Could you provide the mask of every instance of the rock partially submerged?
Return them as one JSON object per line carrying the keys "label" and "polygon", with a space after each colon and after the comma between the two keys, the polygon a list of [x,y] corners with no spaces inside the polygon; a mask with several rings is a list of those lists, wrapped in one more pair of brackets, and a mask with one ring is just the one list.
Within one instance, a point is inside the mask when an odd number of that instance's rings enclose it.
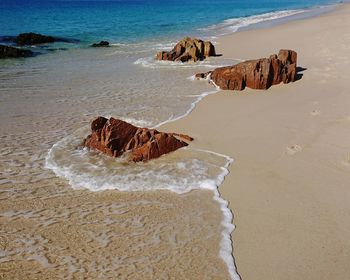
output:
{"label": "rock partially submerged", "polygon": [[180,42],[176,44],[174,48],[171,51],[167,52],[166,51],[158,52],[155,58],[159,60],[178,61],[184,62],[191,61],[195,61],[202,60],[210,56],[215,56],[216,54],[214,45],[210,42],[192,38],[188,37],[184,37]]}
{"label": "rock partially submerged", "polygon": [[33,52],[29,50],[21,49],[9,46],[1,45],[0,46],[0,59],[3,58],[13,58],[24,57],[28,57],[33,56]]}
{"label": "rock partially submerged", "polygon": [[57,37],[49,36],[31,32],[27,33],[22,33],[15,37],[9,37],[11,36],[3,37],[9,39],[13,42],[20,46],[31,45],[37,45],[56,42],[62,42],[69,43],[78,42],[77,40],[61,38]]}
{"label": "rock partially submerged", "polygon": [[32,33],[22,33],[17,36],[15,40],[16,44],[21,46],[26,45],[34,45],[47,43],[51,43],[55,42],[55,38],[51,36],[48,36],[30,32]]}
{"label": "rock partially submerged", "polygon": [[92,47],[109,47],[109,42],[107,41],[100,41],[99,43],[95,43],[90,46]]}
{"label": "rock partially submerged", "polygon": [[108,119],[103,117],[97,117],[92,121],[91,126],[92,133],[84,140],[83,146],[100,151],[110,156],[118,157],[128,152],[128,159],[135,162],[144,161],[160,157],[161,155],[166,154],[188,145],[184,140],[191,141],[193,140],[190,136],[173,133],[168,133],[160,132],[154,129],[140,128],[121,120],[113,118]]}
{"label": "rock partially submerged", "polygon": [[224,90],[243,90],[247,87],[254,89],[267,89],[272,86],[282,82],[284,83],[295,82],[297,75],[297,53],[292,50],[280,50],[278,55],[274,54],[267,58],[247,61],[231,66],[216,68],[215,70],[205,73],[200,73],[196,74],[196,79],[207,78],[217,86]]}

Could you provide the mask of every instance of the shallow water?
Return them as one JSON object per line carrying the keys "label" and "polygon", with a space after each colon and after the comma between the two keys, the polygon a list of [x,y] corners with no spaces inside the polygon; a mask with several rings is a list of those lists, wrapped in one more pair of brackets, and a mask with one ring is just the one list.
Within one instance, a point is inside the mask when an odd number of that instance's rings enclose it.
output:
{"label": "shallow water", "polygon": [[301,0],[287,1],[265,0],[219,0],[214,2],[210,0],[192,1],[179,0],[175,2],[167,0],[132,0],[116,1],[110,0],[86,1],[76,0],[72,1],[52,0],[1,0],[0,5],[0,35],[15,35],[19,33],[32,31],[57,36],[74,38],[81,40],[82,45],[90,44],[97,41],[106,40],[115,43],[138,43],[142,41],[154,40],[160,43],[163,39],[176,38],[190,34],[201,36],[205,35],[205,28],[223,22],[227,23],[231,21],[232,28],[244,25],[250,21],[256,21],[257,18],[250,19],[248,17],[269,13],[306,8],[319,5],[338,2],[333,0]]}
{"label": "shallow water", "polygon": [[199,99],[202,93],[213,89],[209,84],[188,79],[194,72],[208,69],[204,64],[224,62],[216,59],[184,67],[175,65],[153,63],[149,58],[152,53],[145,53],[144,60],[151,64],[133,63],[141,57],[111,49],[104,50],[73,50],[16,62],[3,68],[0,73],[0,115],[3,121],[0,128],[2,145],[0,149],[0,194],[1,204],[0,215],[3,241],[1,249],[0,266],[6,278],[22,277],[59,278],[63,275],[66,279],[88,277],[107,278],[117,274],[119,279],[167,279],[177,275],[194,279],[230,279],[227,266],[220,254],[226,256],[226,262],[232,262],[230,242],[222,244],[222,232],[226,229],[232,231],[230,212],[224,221],[220,204],[215,200],[213,191],[222,179],[228,159],[224,157],[190,149],[184,149],[145,164],[133,164],[76,148],[88,133],[89,121],[97,115],[120,117],[142,126],[155,126],[165,120],[179,117],[191,109],[191,103]]}
{"label": "shallow water", "polygon": [[64,181],[54,178],[33,184],[10,184],[11,193],[5,192],[7,186],[2,184],[0,214],[1,228],[0,259],[1,275],[6,279],[108,279],[172,279],[179,277],[183,279],[229,279],[225,263],[218,257],[219,249],[217,245],[220,241],[220,210],[212,199],[212,191],[196,191],[183,195],[178,195],[168,192],[138,192],[132,193],[113,191],[98,192],[82,191],[73,191]]}

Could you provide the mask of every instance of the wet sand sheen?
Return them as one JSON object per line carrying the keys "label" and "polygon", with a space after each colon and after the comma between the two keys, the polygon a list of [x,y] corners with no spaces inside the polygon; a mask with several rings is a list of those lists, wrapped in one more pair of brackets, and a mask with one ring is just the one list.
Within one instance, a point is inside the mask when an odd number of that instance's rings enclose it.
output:
{"label": "wet sand sheen", "polygon": [[[148,120],[139,125],[151,125],[169,118],[165,113],[175,112],[171,107],[177,105],[184,113],[194,98],[185,95],[203,92],[209,85],[200,86],[186,79],[193,70],[189,69],[154,71],[133,65],[134,57],[121,60],[122,65],[132,65],[127,70],[136,75],[128,81],[135,86],[128,90],[125,84],[120,88],[124,76],[118,78],[120,72],[113,59],[103,56],[86,64],[91,54],[96,55],[95,50],[83,50],[78,56],[75,51],[62,53],[61,60],[52,55],[43,56],[14,65],[0,72],[0,115],[2,122],[0,129],[1,140],[0,155],[0,237],[0,277],[7,279],[103,279],[107,278],[130,279],[230,279],[226,264],[220,256],[220,246],[223,228],[221,224],[223,216],[219,203],[213,199],[213,191],[196,190],[180,195],[169,191],[121,192],[117,190],[96,192],[72,189],[67,180],[57,178],[51,170],[45,169],[45,158],[52,145],[83,127],[87,127],[91,117],[101,114]],[[175,74],[180,76],[174,80],[184,80],[187,85],[181,96],[175,95],[166,83]],[[157,81],[166,92],[156,89],[151,92],[141,86],[147,85],[145,74],[151,75],[148,87],[154,87],[152,80]],[[172,154],[168,159],[174,163],[187,151]],[[171,96],[165,100],[158,96],[157,91]],[[142,99],[143,90],[152,94]],[[104,68],[96,69],[103,62]],[[163,105],[163,111],[156,110]]]}
{"label": "wet sand sheen", "polygon": [[[27,185],[15,185],[19,191],[17,195],[1,192],[0,218],[2,226],[1,248],[2,256],[0,264],[2,276],[6,279],[32,279],[36,278],[43,279],[98,278],[141,279],[229,279],[225,263],[219,257],[219,243],[221,239],[221,211],[213,200],[211,191],[193,191],[182,196],[166,191],[129,193],[116,191],[93,192],[82,190],[73,190],[61,179],[51,179],[49,183],[45,180],[35,186]],[[28,194],[28,186],[32,190]],[[7,187],[3,184],[2,189]]]}

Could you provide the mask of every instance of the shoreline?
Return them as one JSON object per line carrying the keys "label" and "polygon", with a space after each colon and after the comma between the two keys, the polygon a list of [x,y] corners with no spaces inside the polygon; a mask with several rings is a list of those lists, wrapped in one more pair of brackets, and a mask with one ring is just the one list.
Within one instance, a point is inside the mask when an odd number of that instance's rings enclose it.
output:
{"label": "shoreline", "polygon": [[[293,21],[316,17],[332,11],[344,2],[335,2],[329,1],[328,3],[320,4],[313,6],[289,8],[266,11],[255,14],[251,14],[246,16],[237,16],[224,19],[206,26],[194,28],[190,32],[194,37],[203,38],[210,40],[216,40],[218,37],[229,36],[237,32],[267,28],[287,23]],[[160,51],[165,49],[169,49],[179,40],[183,37],[185,33],[176,33],[165,37],[147,37],[139,41],[135,38],[130,41],[115,41],[110,38],[110,49],[114,48],[119,51],[121,50],[126,53],[130,52],[130,47],[135,52],[147,52]],[[51,48],[43,48],[39,45],[29,46],[24,46],[24,48],[33,51],[35,57],[39,55],[47,55],[53,52],[72,51],[83,49],[90,49],[92,44],[96,42],[99,38],[87,40],[82,38],[76,39],[70,38],[71,34],[57,35],[66,37],[72,42],[57,42],[50,44]],[[2,59],[0,66],[6,67],[9,63],[8,59]],[[15,36],[19,34],[1,34],[0,38],[8,36]],[[1,44],[17,47],[5,40]],[[225,33],[216,35],[225,29],[230,29]],[[10,61],[17,62],[10,58]],[[142,57],[139,59],[146,59]]]}
{"label": "shoreline", "polygon": [[[297,143],[317,137],[297,129],[306,122],[316,131],[325,129],[325,125],[322,121],[315,124],[310,124],[317,118],[322,119],[322,112],[315,107],[329,96],[318,96],[318,92],[323,90],[326,80],[315,88],[324,65],[314,58],[309,46],[315,39],[323,40],[322,32],[327,31],[327,36],[332,36],[330,24],[336,25],[337,34],[346,34],[346,24],[340,25],[340,18],[348,24],[346,17],[350,10],[349,5],[344,3],[331,12],[258,30],[253,29],[219,37],[217,47],[224,57],[232,55],[247,59],[265,57],[283,48],[295,49],[299,54],[298,65],[307,68],[302,79],[292,84],[275,86],[264,92],[247,89],[242,92],[221,92],[208,96],[196,105],[193,111],[183,118],[162,125],[162,129],[182,131],[198,139],[193,146],[221,153],[234,158],[235,162],[230,168],[230,174],[219,187],[222,197],[228,200],[235,216],[235,223],[237,227],[232,236],[234,242],[233,253],[237,266],[237,270],[244,279],[263,279],[267,278],[282,279],[291,279],[296,272],[305,279],[328,279],[326,275],[346,276],[347,268],[339,263],[345,264],[344,260],[338,262],[339,270],[333,273],[327,258],[322,258],[322,269],[318,268],[317,261],[322,252],[333,253],[333,259],[340,258],[332,252],[339,247],[339,243],[324,250],[318,249],[316,240],[329,244],[334,238],[313,232],[303,239],[302,216],[315,227],[314,231],[320,227],[327,229],[326,219],[321,216],[326,209],[321,207],[315,217],[308,217],[307,212],[317,206],[312,200],[314,187],[306,171],[312,172],[326,167],[311,162],[308,155],[303,156],[311,144],[301,146]],[[297,105],[301,101],[309,101],[309,107],[316,108],[297,117],[285,115],[285,101],[292,101]],[[342,163],[338,163],[337,169],[342,169],[342,180],[336,179],[331,168],[325,173],[340,183],[344,189],[348,177],[346,173],[346,148]],[[286,201],[286,197],[303,197],[302,188],[293,189],[292,182],[307,188],[309,195],[303,199],[297,214],[291,209],[299,201]],[[270,139],[270,134],[254,135],[263,123],[270,132],[286,132],[286,137],[276,136],[281,139]],[[291,169],[296,168],[295,164],[303,165],[302,179],[294,180],[296,175]],[[315,245],[307,252],[306,257],[300,257],[304,252],[300,250],[309,243]],[[258,111],[268,114],[267,119],[272,123],[266,123],[257,116]],[[217,122],[223,127],[237,128],[224,134],[218,127]],[[325,203],[329,189],[322,185],[323,196],[321,202]],[[333,48],[337,45],[322,40],[321,47]],[[300,91],[313,92],[309,96],[292,94]],[[286,224],[285,218],[294,220],[295,228]],[[246,115],[255,120],[259,125],[241,118]],[[253,49],[246,44],[254,46],[254,41],[265,43]],[[227,137],[233,142],[231,147],[220,137]],[[336,75],[329,77],[325,74],[328,82],[332,84]],[[283,122],[273,119],[278,117],[277,111],[283,117]],[[329,112],[330,117],[338,116],[340,112]],[[332,53],[327,53],[327,60],[333,58]],[[288,240],[286,233],[297,240]],[[274,241],[271,237],[281,248],[273,248]],[[337,211],[337,205],[331,205],[332,210]],[[281,40],[276,44],[277,37],[283,38],[282,45]],[[327,161],[334,161],[331,153]],[[263,246],[263,239],[271,246]],[[265,189],[272,194],[263,195]],[[280,259],[291,260],[289,264]],[[270,165],[269,169],[264,171],[266,165]],[[342,250],[349,251],[348,245]],[[339,86],[344,91],[344,83]],[[285,192],[277,188],[279,184]],[[242,120],[241,124],[237,123],[237,119]],[[256,197],[257,190],[261,197]],[[350,224],[345,224],[347,231]],[[250,106],[257,110],[252,112]],[[266,107],[272,111],[267,113]],[[277,165],[283,166],[282,171]],[[249,144],[240,142],[246,140]],[[270,100],[275,106],[271,107]],[[346,50],[346,43],[342,45]],[[340,61],[339,68],[343,67]],[[231,135],[237,133],[241,136]],[[313,101],[309,99],[321,99]],[[277,110],[273,112],[276,105]]]}
{"label": "shoreline", "polygon": [[[2,137],[4,143],[1,152],[6,158],[0,165],[6,167],[6,174],[1,187],[1,191],[3,203],[1,217],[6,228],[10,245],[5,245],[10,249],[16,248],[16,240],[30,240],[28,244],[19,245],[31,251],[30,242],[41,244],[34,248],[36,255],[32,256],[25,250],[18,254],[11,252],[1,267],[8,276],[13,272],[12,277],[28,273],[34,278],[36,273],[44,273],[40,276],[57,275],[64,273],[78,277],[88,271],[90,258],[96,259],[100,263],[95,272],[103,271],[104,266],[113,268],[103,272],[109,275],[123,266],[121,273],[134,273],[147,279],[161,275],[164,268],[174,267],[168,273],[173,276],[181,274],[186,279],[200,275],[208,270],[212,276],[222,279],[229,272],[225,270],[227,259],[219,255],[219,249],[229,256],[228,263],[232,263],[231,239],[226,238],[231,231],[232,223],[223,224],[232,218],[230,213],[219,220],[220,214],[229,210],[224,200],[220,201],[220,208],[216,206],[216,202],[211,199],[211,193],[207,189],[214,191],[214,199],[220,200],[219,190],[222,194],[222,198],[233,204],[232,210],[240,209],[238,214],[234,211],[239,224],[238,241],[234,247],[234,256],[238,244],[238,272],[247,259],[244,250],[245,232],[241,233],[241,228],[250,234],[245,211],[248,202],[244,187],[246,173],[250,175],[251,168],[255,171],[259,169],[255,162],[256,158],[254,154],[248,154],[248,159],[245,158],[248,147],[264,155],[269,161],[269,153],[259,150],[259,141],[264,142],[266,135],[259,135],[256,140],[248,138],[255,134],[248,131],[252,122],[252,128],[259,129],[257,114],[269,106],[266,100],[271,91],[277,94],[270,97],[274,104],[280,105],[281,100],[275,96],[285,93],[285,89],[294,88],[294,85],[279,86],[269,90],[267,94],[249,90],[250,97],[245,96],[246,91],[242,93],[218,93],[215,87],[201,94],[195,95],[196,99],[184,115],[165,121],[164,127],[179,125],[178,131],[184,132],[187,128],[187,119],[191,120],[189,129],[196,139],[194,146],[206,151],[215,151],[229,162],[234,158],[236,162],[228,168],[233,172],[222,185],[221,182],[227,174],[227,166],[218,165],[222,172],[214,179],[199,185],[208,186],[201,192],[192,191],[178,197],[172,192],[121,192],[110,191],[92,192],[88,190],[74,189],[66,180],[56,176],[49,170],[42,170],[43,162],[48,148],[77,128],[86,125],[91,115],[97,113],[96,108],[104,108],[104,112],[113,112],[115,104],[112,103],[116,88],[121,91],[126,90],[125,82],[129,76],[120,84],[111,82],[118,73],[111,71],[106,75],[95,72],[84,73],[84,68],[88,51],[84,50],[78,60],[70,61],[70,54],[62,56],[70,63],[61,69],[78,69],[84,74],[81,76],[73,75],[71,79],[77,82],[72,84],[70,78],[61,80],[66,82],[64,87],[55,82],[57,77],[63,78],[62,71],[46,73],[48,82],[38,87],[35,81],[41,81],[25,74],[23,79],[6,83],[8,93],[17,93],[4,95],[3,112],[5,123],[2,128],[5,133]],[[224,57],[239,54],[241,58],[253,58],[260,47],[247,48],[243,39],[237,42],[237,38],[252,38],[251,34],[259,35],[275,28],[261,30],[241,31],[219,38],[218,48]],[[148,271],[149,261],[142,262],[141,270],[130,271],[141,260],[135,259],[131,263],[120,258],[117,266],[108,260],[125,252],[118,248],[119,244],[125,245],[126,255],[134,250],[150,257],[153,261],[157,260],[157,245],[161,236],[169,248],[161,250],[173,256],[168,260],[173,262],[174,266],[166,262],[153,264],[156,270]],[[148,233],[156,232],[159,236],[148,234],[142,235],[142,242],[133,234],[133,227],[129,228],[130,233],[125,233],[124,237],[113,233],[119,233],[124,224],[117,221],[121,219],[137,228],[141,223],[143,228],[153,228]],[[181,89],[188,93],[191,88],[199,91],[210,86],[203,87],[205,82],[194,81],[190,86],[181,85]],[[168,98],[174,98],[174,103],[181,107],[191,102],[180,102],[176,94],[178,84],[174,83]],[[261,57],[279,51],[269,47],[275,43],[274,36],[261,51]],[[181,152],[162,159],[171,171],[174,158],[181,158]],[[107,60],[112,64],[113,59],[108,59],[102,54],[96,59],[108,69],[119,69],[110,66]],[[295,153],[295,158],[306,149],[294,151],[294,142],[283,153]],[[317,118],[324,116],[324,112],[316,108],[310,111],[310,116]],[[33,75],[37,67],[37,75],[41,77],[41,69],[47,60],[43,58],[34,68]],[[119,212],[117,204],[129,200],[135,202],[128,206],[124,205],[125,210]],[[146,238],[149,250],[148,254],[140,249]],[[167,228],[166,235],[162,229],[152,227],[164,222]],[[170,76],[178,82],[186,71],[180,68],[178,77]],[[342,167],[346,169],[350,160],[346,156],[342,158]],[[163,117],[157,106],[154,115],[150,113],[149,117]],[[286,149],[275,140],[271,146]],[[270,130],[277,125],[270,114],[268,118],[272,119]],[[143,210],[146,197],[148,201],[148,213]],[[241,116],[247,114],[253,116],[250,122]],[[197,221],[186,231],[186,222],[192,222]],[[230,128],[225,134],[217,126]],[[125,237],[133,236],[134,240],[125,243]],[[94,101],[85,102],[86,98],[96,96]],[[157,102],[153,99],[152,103],[147,103],[150,109]],[[134,90],[138,85],[134,82],[129,84]],[[181,233],[188,232],[189,242]],[[74,271],[64,269],[73,264]],[[85,86],[81,86],[80,82],[91,81]],[[165,201],[161,206],[153,200]],[[233,99],[237,107],[230,108]],[[165,107],[165,112],[177,107]],[[188,242],[189,246],[183,246],[180,242]],[[282,29],[282,24],[277,24],[276,29]],[[139,115],[125,116],[137,119]],[[252,182],[261,183],[252,176]],[[104,54],[111,55],[108,50],[103,50]],[[220,222],[224,230],[218,231]],[[194,229],[196,225],[200,231],[203,227],[203,233]],[[190,71],[196,72],[197,67],[192,67]],[[125,65],[129,65],[130,59],[124,61]],[[288,125],[293,124],[293,120],[288,119]],[[241,123],[246,125],[241,133]],[[143,215],[147,217],[145,221],[139,218]],[[248,142],[241,146],[241,139]],[[164,99],[164,91],[158,89]],[[234,188],[238,179],[238,191]],[[18,265],[26,268],[16,270]],[[87,214],[94,219],[85,219]],[[262,159],[258,158],[258,163],[264,163]],[[172,250],[178,246],[180,252]],[[74,109],[77,105],[82,107],[78,110]],[[22,223],[29,224],[22,229]],[[66,244],[64,248],[60,247],[62,242]],[[305,73],[308,79],[309,68]],[[250,255],[247,261],[254,260]],[[57,259],[60,265],[55,267]],[[74,257],[66,260],[65,256]],[[226,140],[232,141],[228,146]],[[110,177],[107,183],[113,182]],[[258,243],[256,250],[261,249]],[[245,268],[242,277],[246,276]],[[141,71],[149,72],[141,67]],[[65,157],[69,163],[71,158]],[[206,235],[211,237],[210,243]],[[99,252],[103,252],[103,256],[99,256]],[[84,239],[90,242],[88,246]],[[67,239],[65,234],[72,237]],[[293,23],[286,23],[288,27]],[[296,86],[303,82],[303,78]],[[7,110],[12,113],[6,115]],[[63,116],[70,116],[69,120]],[[239,138],[235,139],[239,131]],[[241,219],[240,212],[244,213]],[[82,163],[78,157],[77,162]],[[147,89],[152,89],[153,84]],[[51,127],[46,127],[49,122]],[[242,201],[237,201],[242,196]],[[259,109],[256,113],[253,109]],[[263,148],[270,146],[265,144]],[[63,153],[57,155],[62,157]],[[225,234],[223,239],[221,234]],[[147,273],[147,277],[142,273]],[[41,146],[36,145],[40,142]],[[220,189],[216,188],[215,183]]]}
{"label": "shoreline", "polygon": [[[344,5],[350,5],[350,0],[349,1],[338,3],[330,3],[323,5],[309,7],[304,9],[300,8],[301,12],[296,14],[289,15],[279,18],[266,20],[261,22],[250,24],[247,26],[239,27],[238,30],[228,34],[214,36],[218,41],[215,45],[217,49],[220,49],[220,45],[225,38],[229,38],[229,39],[237,33],[270,29],[274,27],[279,27],[290,23],[316,18],[334,12],[339,9]],[[177,121],[187,117],[195,108],[197,104],[203,100],[207,96],[217,93],[222,90],[213,85],[213,89],[208,91],[202,92],[195,101],[191,103],[188,110],[184,114],[170,118],[155,125],[151,128],[159,128],[169,123]],[[150,63],[148,60],[149,65],[143,65],[143,61],[151,58],[148,57],[141,57],[134,62],[134,64],[140,64],[144,67],[156,68],[163,64],[168,65],[170,67],[189,67],[193,68],[194,74],[187,78],[196,82],[195,76],[196,70],[196,65],[187,66],[183,63],[179,63],[170,61],[157,61]],[[255,58],[251,57],[239,58],[232,58],[230,57],[226,58],[225,54],[223,54],[223,58],[235,61],[236,63]],[[202,66],[212,70],[215,69],[214,65],[210,65],[203,64]],[[232,64],[222,64],[215,67],[219,67],[228,66]],[[224,22],[221,22],[215,25],[221,25]],[[256,16],[266,15],[265,14],[259,14]],[[288,12],[293,10],[284,10]],[[209,62],[205,60],[201,62]],[[320,10],[324,8],[327,10]],[[171,45],[170,49],[174,45]],[[160,51],[165,49],[159,49]],[[275,50],[276,53],[279,50]],[[263,53],[261,57],[264,57]]]}

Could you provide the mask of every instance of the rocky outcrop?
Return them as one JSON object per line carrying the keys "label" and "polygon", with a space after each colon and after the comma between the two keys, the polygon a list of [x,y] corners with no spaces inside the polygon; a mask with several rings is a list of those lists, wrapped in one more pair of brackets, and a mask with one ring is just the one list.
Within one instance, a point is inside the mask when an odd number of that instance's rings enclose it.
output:
{"label": "rocky outcrop", "polygon": [[[17,36],[18,37],[13,37],[12,40],[13,42],[20,46],[29,45],[36,45],[50,43],[56,42],[75,43],[79,40],[60,38],[58,37],[48,36],[36,33],[31,32],[29,33],[22,33]],[[8,37],[6,38],[10,38],[12,37]]]}
{"label": "rocky outcrop", "polygon": [[92,47],[109,47],[109,42],[107,41],[100,41],[99,43],[95,43],[90,46]]}
{"label": "rocky outcrop", "polygon": [[215,48],[211,42],[207,41],[203,41],[198,39],[194,39],[189,37],[185,37],[178,43],[175,46],[172,50],[168,52],[164,51],[157,53],[156,59],[160,60],[177,61],[185,62],[190,61],[195,61],[202,60],[210,56],[216,56]]}
{"label": "rocky outcrop", "polygon": [[128,159],[136,162],[143,161],[147,161],[151,159],[157,158],[164,154],[171,152],[188,145],[184,140],[191,141],[193,140],[190,136],[173,133],[168,133],[160,132],[154,129],[140,128],[121,120],[113,118],[107,119],[103,117],[98,117],[92,121],[91,126],[92,133],[84,140],[83,146],[100,151],[110,156],[118,157],[127,152]]}
{"label": "rocky outcrop", "polygon": [[22,33],[17,36],[15,40],[16,44],[19,45],[23,46],[24,45],[34,45],[47,43],[51,43],[55,42],[55,38],[51,36],[48,36],[30,32],[32,33]]}
{"label": "rocky outcrop", "polygon": [[272,86],[282,82],[285,83],[293,82],[296,80],[297,70],[297,52],[290,50],[280,50],[278,55],[272,55],[268,58],[253,60],[242,62],[233,66],[221,67],[209,72],[196,74],[197,79],[209,77],[211,82],[212,82],[217,86],[224,90],[243,90],[247,87],[254,89],[267,89]]}
{"label": "rocky outcrop", "polygon": [[12,58],[25,57],[29,57],[33,55],[33,52],[29,50],[21,49],[13,47],[2,45],[0,45],[0,59],[3,58]]}

